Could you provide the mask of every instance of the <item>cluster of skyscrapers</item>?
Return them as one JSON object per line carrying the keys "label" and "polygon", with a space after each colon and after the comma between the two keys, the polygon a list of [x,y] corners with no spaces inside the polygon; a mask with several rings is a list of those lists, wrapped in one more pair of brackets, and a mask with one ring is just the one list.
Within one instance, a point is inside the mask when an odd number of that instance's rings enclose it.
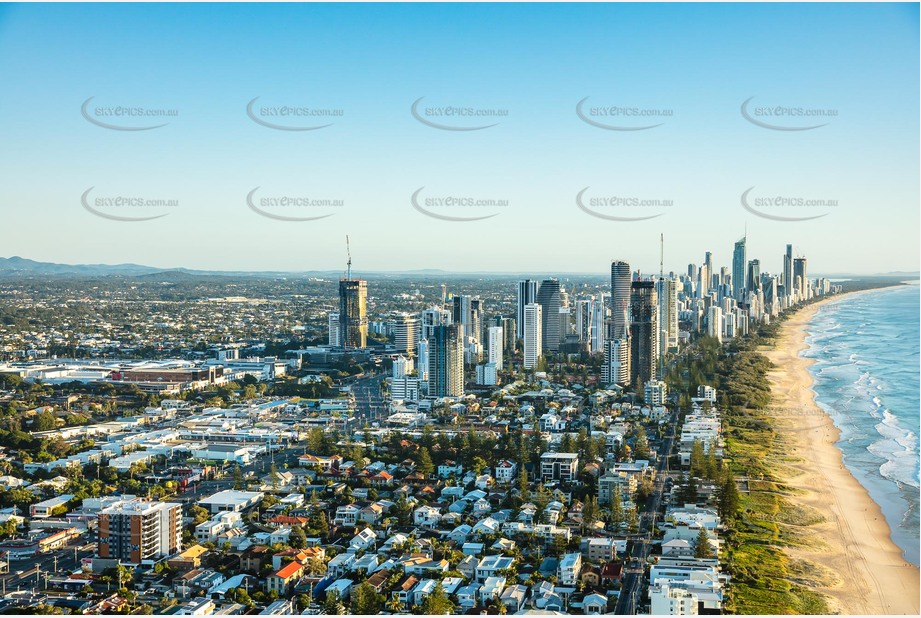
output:
{"label": "cluster of skyscrapers", "polygon": [[[578,295],[573,299],[557,278],[518,281],[515,315],[486,317],[484,303],[478,296],[456,295],[448,299],[443,285],[441,303],[424,310],[418,315],[400,313],[390,317],[395,351],[401,355],[394,364],[393,397],[403,399],[459,397],[464,395],[465,367],[473,368],[477,385],[496,385],[507,361],[521,348],[523,370],[537,370],[545,358],[565,359],[569,355],[602,354],[602,382],[641,392],[658,384],[664,358],[690,339],[692,332],[703,333],[721,340],[747,334],[750,324],[766,322],[785,308],[831,290],[828,279],[811,281],[807,278],[805,257],[794,257],[792,245],[787,245],[783,258],[783,272],[776,276],[762,271],[759,259],[747,259],[745,236],[735,243],[731,269],[714,267],[711,252],[706,252],[702,264],[689,264],[686,274],[643,275],[624,260],[610,262],[610,291]],[[349,349],[367,346],[367,281],[348,278],[339,281],[339,311],[329,315],[329,345]]]}

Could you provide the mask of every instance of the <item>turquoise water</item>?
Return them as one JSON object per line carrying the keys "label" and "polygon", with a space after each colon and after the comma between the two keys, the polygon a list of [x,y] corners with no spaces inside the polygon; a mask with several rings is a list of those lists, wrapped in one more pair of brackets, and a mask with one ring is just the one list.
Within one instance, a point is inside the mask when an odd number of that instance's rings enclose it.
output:
{"label": "turquoise water", "polygon": [[829,414],[842,434],[838,443],[846,466],[880,506],[890,526],[893,541],[903,550],[904,557],[914,565],[919,565],[919,455],[921,371],[919,365],[921,294],[916,281],[909,285],[846,296],[821,306],[807,327],[807,348],[801,355],[817,360],[809,369],[814,378],[817,403]]}

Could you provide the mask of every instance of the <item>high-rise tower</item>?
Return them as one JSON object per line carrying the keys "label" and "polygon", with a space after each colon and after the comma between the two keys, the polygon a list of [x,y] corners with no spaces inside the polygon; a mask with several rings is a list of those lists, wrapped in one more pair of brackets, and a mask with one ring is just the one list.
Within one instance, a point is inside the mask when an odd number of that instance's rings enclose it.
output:
{"label": "high-rise tower", "polygon": [[608,339],[620,338],[623,334],[626,323],[624,315],[624,309],[629,306],[631,293],[631,284],[632,276],[629,263],[622,261],[611,261],[611,295],[610,302],[611,326]]}

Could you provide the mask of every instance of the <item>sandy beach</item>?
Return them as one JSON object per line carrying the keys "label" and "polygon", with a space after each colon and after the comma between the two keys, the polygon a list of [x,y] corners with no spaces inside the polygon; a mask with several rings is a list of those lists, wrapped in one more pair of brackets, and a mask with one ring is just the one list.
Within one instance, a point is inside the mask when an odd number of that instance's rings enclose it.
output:
{"label": "sandy beach", "polygon": [[814,361],[798,356],[806,346],[806,325],[822,303],[834,300],[838,296],[799,310],[782,325],[780,339],[775,349],[762,351],[777,367],[769,375],[772,384],[774,416],[781,439],[795,460],[789,464],[790,476],[783,481],[797,491],[790,501],[817,510],[826,520],[808,528],[821,542],[783,549],[791,559],[806,561],[827,568],[830,576],[812,589],[830,598],[831,610],[842,614],[919,614],[919,569],[904,560],[899,549],[890,539],[890,530],[881,510],[855,478],[843,465],[841,452],[834,446],[839,434],[832,421],[815,403],[812,377],[807,369]]}

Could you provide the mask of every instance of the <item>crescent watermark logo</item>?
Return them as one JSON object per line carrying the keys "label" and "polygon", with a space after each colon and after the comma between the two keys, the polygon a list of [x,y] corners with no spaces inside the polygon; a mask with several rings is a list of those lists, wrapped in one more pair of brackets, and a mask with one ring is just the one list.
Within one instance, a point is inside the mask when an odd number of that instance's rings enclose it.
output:
{"label": "crescent watermark logo", "polygon": [[312,108],[304,106],[256,106],[256,102],[261,98],[257,96],[250,101],[246,107],[247,116],[254,122],[260,125],[274,130],[299,132],[320,130],[334,125],[334,122],[317,125],[302,125],[282,124],[267,119],[290,119],[342,117],[344,113],[342,109],[332,109]]}
{"label": "crescent watermark logo", "polygon": [[159,124],[140,126],[126,126],[103,121],[102,118],[120,119],[125,118],[140,118],[173,117],[178,116],[178,110],[152,109],[136,106],[98,106],[90,107],[90,103],[96,96],[92,96],[82,103],[81,110],[82,116],[89,122],[100,127],[111,130],[132,132],[139,131],[146,131],[161,128],[168,125],[168,122]]}
{"label": "crescent watermark logo", "polygon": [[278,210],[283,209],[288,212],[311,208],[334,207],[342,207],[344,203],[342,200],[323,199],[315,199],[298,195],[289,195],[273,197],[262,197],[256,201],[255,194],[261,187],[256,187],[247,194],[246,199],[247,206],[254,212],[264,217],[279,221],[294,222],[314,221],[330,217],[337,213],[330,213],[313,216],[298,216],[278,214]]}
{"label": "crescent watermark logo", "polygon": [[133,196],[101,197],[94,198],[91,203],[89,195],[95,187],[90,187],[81,195],[81,203],[84,209],[96,216],[114,221],[125,222],[135,222],[155,220],[167,216],[168,213],[146,216],[131,216],[120,214],[114,214],[110,211],[116,209],[123,212],[127,209],[148,208],[175,207],[179,204],[178,200],[147,199],[143,197]]}
{"label": "crescent watermark logo", "polygon": [[763,120],[770,118],[779,120],[797,118],[812,118],[837,117],[838,113],[837,109],[819,109],[799,107],[775,106],[750,107],[750,102],[756,97],[752,96],[745,100],[740,107],[741,115],[749,122],[755,125],[769,130],[793,132],[812,130],[826,126],[828,122],[806,126],[791,126],[784,124],[777,124]]}
{"label": "crescent watermark logo", "polygon": [[743,208],[750,213],[762,218],[783,222],[796,222],[807,221],[821,218],[830,213],[826,212],[817,215],[803,216],[791,216],[775,214],[770,214],[758,209],[763,208],[777,209],[781,212],[803,211],[801,209],[818,208],[833,208],[838,206],[837,200],[827,199],[808,199],[796,196],[777,195],[768,197],[750,197],[750,193],[755,189],[754,185],[742,193],[740,201]]}
{"label": "crescent watermark logo", "polygon": [[576,104],[576,114],[584,122],[592,126],[606,130],[627,132],[649,130],[663,125],[663,123],[639,126],[632,126],[602,122],[595,118],[639,118],[662,117],[673,117],[673,110],[667,109],[609,106],[598,106],[586,108],[585,104],[590,97],[586,96]]}
{"label": "crescent watermark logo", "polygon": [[438,106],[420,107],[421,103],[425,97],[420,97],[411,105],[411,114],[419,122],[425,125],[439,130],[463,132],[477,131],[494,127],[502,123],[483,124],[472,126],[467,126],[452,124],[446,124],[432,120],[431,118],[457,119],[474,118],[507,117],[509,113],[507,109],[482,108],[455,106]]}
{"label": "crescent watermark logo", "polygon": [[[468,211],[472,209],[490,207],[495,208],[508,208],[508,201],[500,199],[485,199],[466,196],[447,196],[420,198],[420,193],[426,188],[422,186],[412,194],[410,201],[414,209],[426,216],[443,221],[460,222],[468,222],[489,219],[502,213],[495,213],[479,216],[463,216],[444,214],[448,212]],[[439,210],[443,212],[435,212]]]}
{"label": "crescent watermark logo", "polygon": [[[644,216],[628,216],[616,214],[606,214],[594,209],[599,208],[605,209],[638,208],[651,208],[672,207],[674,204],[672,200],[662,199],[648,199],[630,196],[602,196],[586,198],[585,194],[591,187],[584,187],[576,196],[575,201],[579,209],[592,216],[601,219],[618,222],[634,222],[657,218],[665,213],[660,213]],[[616,209],[611,212],[618,212]]]}

